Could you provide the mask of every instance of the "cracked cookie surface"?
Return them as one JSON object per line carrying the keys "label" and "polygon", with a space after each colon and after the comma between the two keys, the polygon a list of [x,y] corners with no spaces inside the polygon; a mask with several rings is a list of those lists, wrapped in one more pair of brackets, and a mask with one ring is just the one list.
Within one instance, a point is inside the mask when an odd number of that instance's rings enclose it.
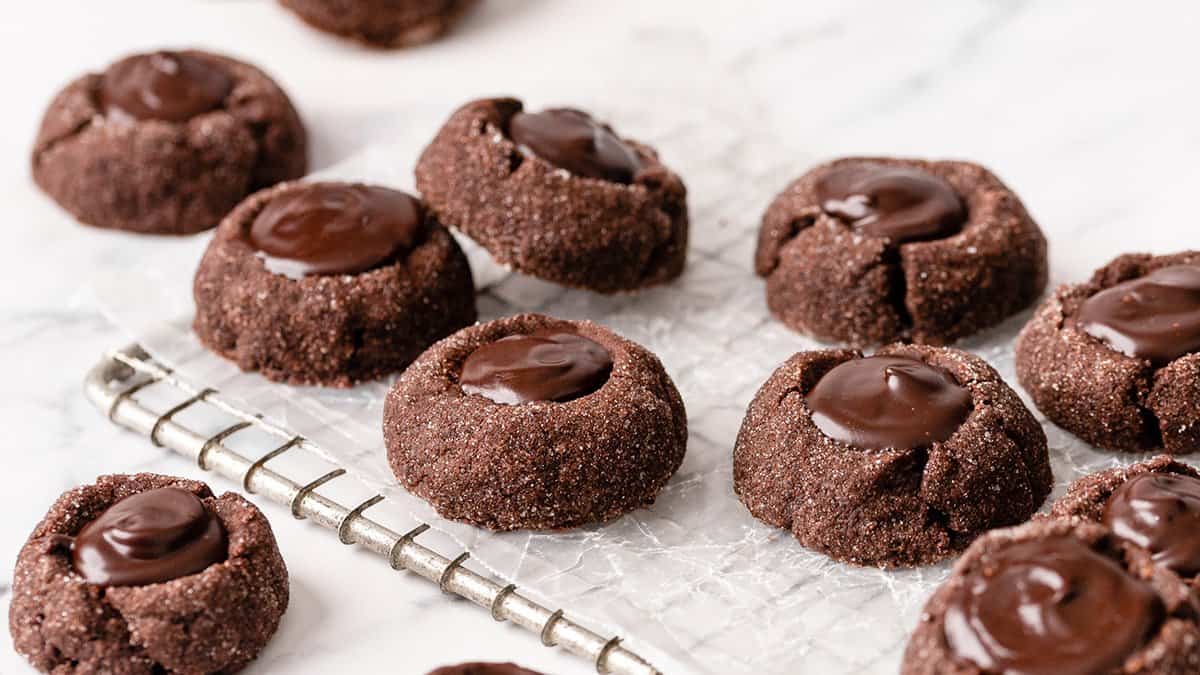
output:
{"label": "cracked cookie surface", "polygon": [[792,532],[802,545],[848,563],[889,567],[931,564],[956,554],[986,529],[1019,523],[1029,518],[1041,505],[1052,485],[1045,435],[1034,418],[995,370],[977,356],[950,348],[913,345],[890,345],[875,354],[910,358],[942,369],[971,394],[971,410],[948,438],[922,447],[867,449],[829,438],[815,425],[807,397],[820,379],[840,364],[863,357],[857,350],[823,350],[797,353],[775,371],[750,402],[733,453],[735,493],[755,518]]}
{"label": "cracked cookie surface", "polygon": [[157,57],[164,53],[134,55],[113,64],[105,73],[87,74],[68,84],[47,107],[34,147],[31,161],[34,180],[52,198],[83,223],[99,227],[158,234],[188,234],[212,228],[238,201],[254,190],[302,176],[307,171],[307,143],[305,129],[287,96],[265,73],[248,64],[204,51],[189,50],[173,53],[202,63],[228,76],[229,88],[216,107],[181,120],[141,119],[107,113],[100,92],[107,72],[120,71],[130,60]]}
{"label": "cracked cookie surface", "polygon": [[423,152],[415,170],[418,190],[442,222],[462,232],[487,249],[496,260],[521,272],[567,286],[609,293],[634,290],[668,281],[680,275],[685,263],[688,232],[687,192],[681,179],[661,162],[654,150],[633,140],[619,139],[634,152],[641,167],[628,184],[575,175],[537,156],[524,153],[509,136],[509,121],[524,108],[519,100],[504,98],[469,102],[454,113]]}
{"label": "cracked cookie surface", "polygon": [[1200,251],[1188,251],[1167,255],[1123,254],[1095,272],[1086,283],[1060,285],[1023,328],[1016,342],[1016,368],[1019,381],[1038,407],[1051,421],[1090,443],[1109,450],[1140,451],[1159,449],[1175,454],[1200,451],[1200,352],[1189,353],[1160,366],[1149,360],[1126,355],[1082,330],[1074,319],[1085,301],[1100,292],[1160,269],[1185,264],[1200,264]]}
{"label": "cracked cookie surface", "polygon": [[[216,497],[204,483],[152,474],[102,476],[94,483],[62,494],[33,532],[17,557],[9,622],[15,648],[41,671],[57,673],[111,673],[119,675],[235,672],[254,659],[274,633],[289,600],[287,571],[266,517],[254,506],[233,492]],[[137,586],[101,586],[87,583],[71,565],[71,538],[112,504],[125,497],[161,487],[176,487],[192,493],[221,521],[228,538],[227,558],[197,573],[163,582]]]}
{"label": "cracked cookie surface", "polygon": [[[764,214],[755,256],[755,272],[766,279],[767,302],[772,313],[790,328],[821,339],[863,346],[900,340],[933,345],[947,344],[996,324],[1034,302],[1045,288],[1048,267],[1046,239],[1015,194],[987,169],[969,162],[861,157],[838,159],[810,170],[778,195]],[[833,172],[865,165],[920,171],[947,182],[965,206],[965,221],[957,231],[939,238],[898,242],[858,230],[826,211],[818,194],[821,182]]]}
{"label": "cracked cookie surface", "polygon": [[245,233],[273,200],[321,187],[364,187],[349,184],[291,182],[261,191],[244,200],[221,224],[199,264],[193,286],[196,308],[193,328],[200,340],[209,348],[248,371],[258,371],[269,379],[294,384],[315,384],[344,387],[403,369],[429,345],[476,320],[474,285],[467,259],[449,232],[421,207],[420,221],[410,246],[367,270],[350,274],[319,274],[294,278],[269,271],[263,256],[246,241]]}

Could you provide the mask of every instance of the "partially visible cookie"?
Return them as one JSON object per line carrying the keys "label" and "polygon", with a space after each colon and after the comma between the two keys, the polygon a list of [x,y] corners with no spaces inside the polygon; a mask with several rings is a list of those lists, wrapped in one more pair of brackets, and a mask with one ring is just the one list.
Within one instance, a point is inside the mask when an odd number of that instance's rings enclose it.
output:
{"label": "partially visible cookie", "polygon": [[443,35],[475,0],[280,0],[281,5],[291,10],[307,23],[315,28],[376,47],[395,48],[412,46],[431,41]]}
{"label": "partially visible cookie", "polygon": [[493,663],[473,662],[441,667],[429,672],[427,675],[542,675],[537,672],[523,668],[512,663]]}
{"label": "partially visible cookie", "polygon": [[1123,468],[1115,468],[1085,476],[1072,483],[1066,494],[1053,504],[1050,515],[1062,517],[1074,516],[1104,524],[1121,540],[1146,549],[1155,563],[1166,567],[1194,585],[1200,580],[1200,471],[1163,455]]}
{"label": "partially visible cookie", "polygon": [[521,272],[564,285],[606,293],[636,290],[678,278],[685,265],[688,231],[687,192],[681,179],[660,161],[656,152],[646,145],[617,135],[610,127],[583,111],[562,108],[527,113],[519,100],[504,98],[472,101],[455,112],[424,151],[416,167],[417,188],[441,221],[477,241],[498,261]]}
{"label": "partially visible cookie", "polygon": [[43,673],[234,673],[254,659],[274,633],[289,600],[288,575],[268,521],[256,507],[232,492],[215,497],[204,483],[151,474],[101,476],[95,483],[62,494],[33,532],[17,557],[9,622],[15,648]]}
{"label": "partially visible cookie", "polygon": [[200,262],[194,282],[196,312],[193,327],[203,344],[248,371],[258,371],[269,379],[295,384],[316,384],[343,387],[401,370],[432,343],[476,319],[474,287],[467,259],[448,231],[412,196],[382,187],[332,182],[282,184],[249,197],[223,221]]}
{"label": "partially visible cookie", "polygon": [[495,530],[554,530],[607,521],[652,503],[682,462],[688,437],[685,411],[680,395],[658,359],[644,348],[593,323],[561,320],[534,314],[522,314],[466,328],[434,345],[403,372],[387,395],[382,425],[391,469],[404,488],[430,502],[442,516]]}
{"label": "partially visible cookie", "polygon": [[769,524],[792,531],[801,544],[844,562],[889,567],[931,564],[958,553],[984,530],[1024,522],[1039,508],[1053,485],[1044,432],[1019,398],[982,359],[954,348],[891,344],[867,358],[854,349],[799,352],[777,369],[760,389],[747,410],[734,450],[734,491],[753,516]]}
{"label": "partially visible cookie", "polygon": [[1047,241],[1015,193],[984,167],[969,162],[863,157],[851,157],[822,164],[800,177],[776,197],[763,216],[755,258],[755,271],[766,280],[767,303],[772,313],[788,327],[819,339],[862,346],[899,340],[935,345],[948,344],[996,324],[1035,302],[1047,282]]}
{"label": "partially visible cookie", "polygon": [[288,97],[266,74],[249,64],[203,51],[138,53],[116,62],[101,73],[85,75],[66,86],[47,107],[32,153],[32,174],[39,187],[85,224],[142,233],[187,234],[211,228],[249,192],[304,175],[307,169],[307,135]]}
{"label": "partially visible cookie", "polygon": [[1198,602],[1186,584],[1173,573],[1152,563],[1145,551],[1116,540],[1104,527],[1076,519],[1041,519],[1019,527],[993,531],[978,539],[957,563],[951,576],[931,597],[907,646],[900,675],[993,675],[997,673],[1063,675],[1183,675],[1200,672],[1200,627],[1197,623]]}
{"label": "partially visible cookie", "polygon": [[1160,449],[1176,454],[1200,451],[1200,251],[1186,251],[1169,255],[1125,254],[1097,270],[1086,283],[1061,285],[1021,331],[1016,344],[1016,367],[1019,380],[1041,411],[1056,424],[1094,445],[1110,450],[1141,451]]}

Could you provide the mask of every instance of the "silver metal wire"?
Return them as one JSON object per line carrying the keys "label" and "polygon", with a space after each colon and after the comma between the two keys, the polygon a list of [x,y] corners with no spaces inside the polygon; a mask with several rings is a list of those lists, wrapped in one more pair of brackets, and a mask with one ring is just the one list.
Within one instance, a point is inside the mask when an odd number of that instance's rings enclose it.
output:
{"label": "silver metal wire", "polygon": [[[658,670],[622,644],[619,637],[604,637],[571,620],[561,609],[551,610],[520,593],[515,584],[505,584],[466,567],[467,551],[450,558],[414,541],[430,527],[424,523],[402,534],[363,514],[385,498],[379,494],[349,508],[318,493],[320,486],[346,473],[341,466],[313,480],[297,481],[272,469],[267,463],[290,449],[315,449],[309,440],[223,400],[215,390],[195,387],[152,359],[137,344],[109,354],[88,373],[83,386],[90,401],[114,423],[150,437],[153,443],[195,460],[200,468],[240,483],[245,491],[262,495],[289,509],[296,518],[305,518],[336,533],[339,542],[359,545],[386,558],[393,569],[410,571],[438,585],[445,592],[457,595],[487,610],[496,621],[507,620],[539,636],[544,645],[557,647],[593,662],[597,672],[619,675],[660,675]],[[238,420],[215,434],[201,435],[177,422],[174,417],[189,406],[202,402]],[[281,445],[253,460],[225,446],[225,438],[252,426],[280,439]],[[159,414],[142,405],[134,394],[157,381],[166,384],[190,397],[184,402]]]}

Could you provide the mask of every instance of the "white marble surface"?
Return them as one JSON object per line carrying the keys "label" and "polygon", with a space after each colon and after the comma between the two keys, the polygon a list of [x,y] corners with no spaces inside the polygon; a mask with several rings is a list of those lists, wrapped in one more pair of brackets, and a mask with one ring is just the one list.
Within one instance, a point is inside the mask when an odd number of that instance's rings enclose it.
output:
{"label": "white marble surface", "polygon": [[[92,2],[29,4],[7,14],[0,26],[6,93],[0,112],[0,198],[8,240],[0,249],[0,363],[8,378],[0,393],[0,419],[6,431],[4,518],[0,526],[0,581],[6,585],[19,544],[55,495],[103,472],[147,470],[201,477],[197,470],[108,425],[79,394],[80,377],[102,351],[124,340],[96,311],[89,298],[88,279],[154,258],[175,262],[188,275],[205,238],[156,239],[100,232],[78,226],[35,191],[28,178],[27,153],[44,103],[65,80],[137,48],[193,44],[239,55],[269,70],[293,96],[312,133],[316,168],[338,161],[394,120],[389,111],[415,101],[450,104],[484,94],[513,93],[544,102],[607,97],[653,106],[656,99],[718,101],[813,154],[884,153],[966,157],[989,165],[1017,189],[1050,237],[1054,281],[1078,278],[1122,250],[1167,251],[1200,245],[1200,230],[1192,203],[1200,183],[1200,96],[1197,92],[1199,7],[1192,3],[947,2],[922,4],[918,11],[890,2],[729,3],[490,0],[450,40],[401,54],[368,51],[313,33],[269,2]],[[266,503],[292,573],[293,602],[279,634],[250,672],[424,672],[434,665],[463,658],[511,659],[551,673],[587,673],[587,665],[538,645],[536,638],[444,597],[423,580],[399,577],[365,554],[330,545],[325,534]],[[0,673],[28,671],[6,641],[0,652]],[[750,241],[732,242],[749,264]]]}

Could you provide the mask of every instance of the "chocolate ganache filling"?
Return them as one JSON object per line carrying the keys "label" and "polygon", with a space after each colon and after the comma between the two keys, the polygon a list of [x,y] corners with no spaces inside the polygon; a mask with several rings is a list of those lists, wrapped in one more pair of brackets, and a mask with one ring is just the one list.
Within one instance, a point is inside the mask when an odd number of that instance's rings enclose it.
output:
{"label": "chocolate ganache filling", "polygon": [[573,174],[629,185],[640,168],[640,162],[635,152],[608,127],[596,121],[587,113],[572,109],[551,109],[538,113],[517,112],[509,122],[509,136],[524,153],[536,156]]}
{"label": "chocolate ganache filling", "polygon": [[1133,357],[1146,359],[1160,367],[1181,356],[1200,350],[1200,265],[1176,265],[1159,269],[1142,277],[1124,282],[1091,296],[1080,306],[1076,321],[1084,331],[1109,345],[1113,349]]}
{"label": "chocolate ganache filling", "polygon": [[951,651],[957,658],[973,664],[988,673],[1004,675],[1092,675],[1115,672],[1129,655],[1140,649],[1154,634],[1165,616],[1164,606],[1150,585],[1130,575],[1121,565],[1070,536],[1019,542],[981,559],[978,569],[965,576],[944,613],[944,634]]}
{"label": "chocolate ganache filling", "polygon": [[966,219],[966,208],[952,186],[942,178],[916,168],[866,163],[846,164],[830,170],[816,185],[817,198],[823,211],[868,236],[887,238],[896,243],[944,238],[959,231]]}
{"label": "chocolate ganache filling", "polygon": [[296,279],[306,276],[361,273],[392,261],[415,246],[422,224],[422,207],[416,199],[400,191],[357,184],[317,183],[278,195],[268,203],[243,233],[245,240],[258,251],[269,271]]}
{"label": "chocolate ganache filling", "polygon": [[610,354],[603,346],[585,337],[558,329],[542,329],[529,334],[511,335],[479,347],[464,362],[459,384],[465,393],[480,395],[502,404],[518,404],[539,401],[567,402],[581,397],[600,389],[608,379],[613,366]]}
{"label": "chocolate ganache filling", "polygon": [[1145,473],[1131,478],[1114,491],[1104,507],[1103,521],[1118,537],[1150,551],[1154,561],[1186,577],[1194,576],[1200,573],[1200,480],[1191,476],[1171,473]]}
{"label": "chocolate ganache filling", "polygon": [[117,502],[80,530],[73,543],[72,554],[73,566],[89,583],[110,586],[137,586],[167,581],[199,572],[227,558],[226,533],[219,519],[192,493],[179,488],[165,487],[134,494]]}
{"label": "chocolate ganache filling", "polygon": [[916,359],[897,356],[872,356],[841,363],[822,376],[806,397],[814,424],[828,437],[863,448],[876,449],[890,448],[905,449],[925,446],[948,439],[967,417],[972,406],[970,393],[955,381],[949,372]]}
{"label": "chocolate ganache filling", "polygon": [[183,122],[193,117],[220,108],[233,86],[233,81],[227,72],[212,63],[188,54],[162,51],[135,56],[112,65],[102,76],[98,95],[101,108],[110,118]]}

